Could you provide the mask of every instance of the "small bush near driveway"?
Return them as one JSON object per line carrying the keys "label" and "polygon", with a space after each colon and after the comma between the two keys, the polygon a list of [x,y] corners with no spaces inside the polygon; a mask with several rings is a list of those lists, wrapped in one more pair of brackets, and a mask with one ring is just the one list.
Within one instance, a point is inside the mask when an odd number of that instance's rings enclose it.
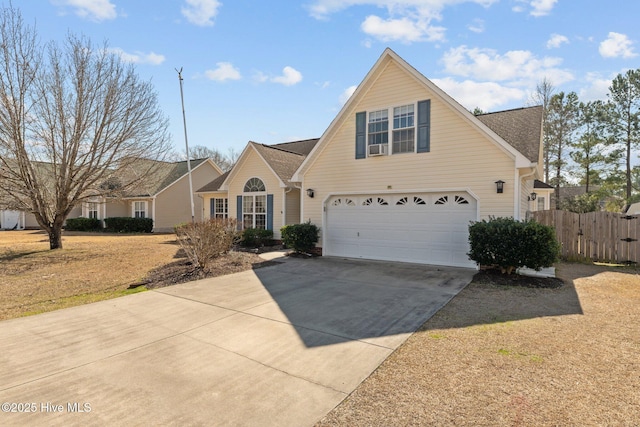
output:
{"label": "small bush near driveway", "polygon": [[554,228],[542,225],[534,221],[521,222],[510,218],[493,218],[488,221],[484,220],[472,224],[469,228],[469,238],[471,250],[468,254],[469,258],[481,265],[501,268],[503,273],[511,273],[520,267],[526,267],[538,270],[542,268],[552,266],[559,258],[560,246],[556,238]]}
{"label": "small bush near driveway", "polygon": [[238,233],[236,230],[237,224],[236,220],[232,219],[212,219],[207,221],[193,223],[189,223],[178,226],[175,229],[178,242],[195,268],[207,269],[208,264],[216,258],[230,251],[239,238]]}
{"label": "small bush near driveway", "polygon": [[314,224],[307,222],[308,223],[288,225],[281,228],[282,241],[286,247],[294,249],[297,253],[309,253],[314,247],[318,240],[319,228]]}

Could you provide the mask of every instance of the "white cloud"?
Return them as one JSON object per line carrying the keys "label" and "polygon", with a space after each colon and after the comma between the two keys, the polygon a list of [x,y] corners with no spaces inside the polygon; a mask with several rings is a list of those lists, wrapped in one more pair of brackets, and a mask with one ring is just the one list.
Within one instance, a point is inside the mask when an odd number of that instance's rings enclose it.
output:
{"label": "white cloud", "polygon": [[530,13],[533,16],[544,16],[549,14],[553,8],[557,0],[532,0],[530,3],[533,9]]}
{"label": "white cloud", "polygon": [[468,110],[472,110],[477,106],[484,111],[491,111],[505,104],[514,101],[522,100],[526,98],[527,94],[526,90],[504,86],[494,82],[475,82],[470,80],[458,81],[448,77],[443,79],[431,79],[434,83],[461,104]]}
{"label": "white cloud", "polygon": [[531,7],[530,15],[537,17],[548,15],[556,4],[558,0],[516,0],[517,4],[512,7],[512,11],[519,13],[528,10],[523,4],[527,5]]}
{"label": "white cloud", "polygon": [[99,22],[106,20],[115,19],[117,16],[115,5],[110,2],[110,0],[52,0],[52,4],[59,6],[67,6],[73,8],[76,15],[80,17]]}
{"label": "white cloud", "polygon": [[609,32],[607,39],[600,43],[599,52],[603,58],[615,58],[619,57],[626,58],[631,58],[638,55],[634,52],[633,43],[626,35],[614,32]]}
{"label": "white cloud", "polygon": [[344,90],[340,96],[339,97],[339,101],[341,105],[344,105],[353,94],[357,88],[357,86],[353,85]]}
{"label": "white cloud", "polygon": [[185,6],[181,8],[182,15],[191,23],[200,26],[213,26],[214,24],[213,19],[215,18],[222,3],[217,0],[185,0]]}
{"label": "white cloud", "polygon": [[548,49],[555,48],[559,48],[562,44],[567,43],[569,43],[569,39],[565,36],[558,34],[553,33],[547,42],[546,46]]}
{"label": "white cloud", "polygon": [[430,41],[439,41],[444,40],[444,36],[445,28],[442,27],[430,26],[428,20],[413,20],[407,17],[396,19],[389,18],[385,20],[375,15],[369,15],[361,25],[361,28],[363,32],[384,42],[397,41],[408,43],[427,40]]}
{"label": "white cloud", "polygon": [[302,75],[300,72],[289,66],[283,67],[283,74],[280,76],[273,77],[269,80],[272,82],[281,84],[287,86],[291,86],[296,84],[302,81]]}
{"label": "white cloud", "polygon": [[598,74],[594,73],[588,73],[586,78],[588,85],[580,90],[578,94],[580,100],[587,101],[606,100],[609,93],[609,87],[611,86],[613,78],[604,78]]}
{"label": "white cloud", "polygon": [[[387,10],[387,16],[368,15],[361,24],[361,30],[371,36],[383,41],[400,41],[406,43],[410,43],[418,41],[444,41],[446,28],[434,25],[433,21],[442,21],[442,11],[448,6],[463,3],[474,3],[487,7],[499,0],[316,0],[309,8],[312,16],[318,19],[326,19],[332,14],[353,6],[373,6]],[[475,29],[479,28],[476,24]]]}
{"label": "white cloud", "polygon": [[137,51],[133,53],[129,53],[119,48],[110,48],[109,52],[120,56],[123,61],[138,64],[161,65],[166,59],[164,55],[153,53],[155,52],[145,53]]}
{"label": "white cloud", "polygon": [[569,71],[559,68],[562,58],[551,57],[537,58],[532,52],[523,50],[509,51],[504,54],[500,54],[491,49],[468,48],[464,46],[451,49],[443,55],[442,61],[445,67],[445,71],[449,74],[489,81],[508,81],[518,85],[525,86],[538,81],[545,77],[551,80],[557,85],[573,80],[573,76]]}
{"label": "white cloud", "polygon": [[238,69],[234,67],[231,63],[227,62],[217,62],[217,68],[212,70],[206,70],[205,75],[208,79],[220,82],[223,82],[229,80],[237,80],[241,79],[241,75]]}
{"label": "white cloud", "polygon": [[253,80],[259,83],[263,83],[268,81],[269,79],[269,77],[267,75],[260,71],[257,71],[254,73]]}
{"label": "white cloud", "polygon": [[477,33],[483,33],[485,30],[485,24],[484,20],[480,19],[474,19],[473,23],[468,25],[467,28],[471,31]]}

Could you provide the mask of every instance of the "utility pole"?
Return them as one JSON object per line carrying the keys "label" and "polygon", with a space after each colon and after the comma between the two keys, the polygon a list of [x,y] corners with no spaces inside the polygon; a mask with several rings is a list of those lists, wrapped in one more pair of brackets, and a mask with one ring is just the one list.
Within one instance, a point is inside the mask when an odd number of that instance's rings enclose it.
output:
{"label": "utility pole", "polygon": [[184,131],[184,135],[186,151],[188,172],[189,190],[191,210],[191,217],[192,223],[195,223],[195,211],[193,191],[192,176],[187,132],[186,117],[184,105],[183,88],[182,67],[180,70],[176,69],[178,76],[180,84],[180,90],[182,110]]}

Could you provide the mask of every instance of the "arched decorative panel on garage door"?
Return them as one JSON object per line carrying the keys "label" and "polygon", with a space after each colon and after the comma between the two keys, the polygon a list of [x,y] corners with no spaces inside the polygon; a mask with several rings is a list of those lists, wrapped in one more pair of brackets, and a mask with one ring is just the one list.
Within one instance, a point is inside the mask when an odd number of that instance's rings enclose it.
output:
{"label": "arched decorative panel on garage door", "polygon": [[477,201],[466,192],[453,192],[451,193],[426,193],[351,195],[337,195],[329,198],[326,204],[326,215],[323,251],[325,255],[440,265],[468,267],[475,267],[475,263],[468,259],[468,227],[471,221],[477,220]]}

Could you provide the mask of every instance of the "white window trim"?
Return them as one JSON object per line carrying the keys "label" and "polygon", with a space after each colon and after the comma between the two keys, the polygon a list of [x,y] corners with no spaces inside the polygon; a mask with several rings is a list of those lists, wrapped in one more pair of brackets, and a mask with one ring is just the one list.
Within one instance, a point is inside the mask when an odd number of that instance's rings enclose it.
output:
{"label": "white window trim", "polygon": [[[216,218],[218,214],[222,214],[222,218],[224,219],[228,219],[229,215],[229,203],[228,198],[224,197],[213,197],[209,200],[213,200],[214,209],[212,213],[210,209],[210,219],[214,219]],[[224,200],[224,211],[222,212],[218,212],[217,207],[217,201],[220,200]]]}
{"label": "white window trim", "polygon": [[132,218],[136,218],[135,214],[136,212],[136,203],[143,203],[144,209],[144,218],[149,218],[148,212],[148,201],[141,201],[137,200],[132,202],[132,207],[131,216]]}
{"label": "white window trim", "polygon": [[[397,154],[404,154],[417,153],[417,119],[418,99],[410,102],[384,107],[366,109],[365,128],[365,139],[367,150],[367,157],[370,157],[368,147],[370,146],[369,141],[369,114],[383,110],[387,110],[388,128],[387,151],[385,155],[389,156]],[[413,105],[414,121],[413,127],[414,131],[413,140],[413,151],[399,152],[393,153],[393,133],[394,129],[393,127],[394,109],[406,106]],[[402,129],[411,129],[409,128],[399,128]]]}

